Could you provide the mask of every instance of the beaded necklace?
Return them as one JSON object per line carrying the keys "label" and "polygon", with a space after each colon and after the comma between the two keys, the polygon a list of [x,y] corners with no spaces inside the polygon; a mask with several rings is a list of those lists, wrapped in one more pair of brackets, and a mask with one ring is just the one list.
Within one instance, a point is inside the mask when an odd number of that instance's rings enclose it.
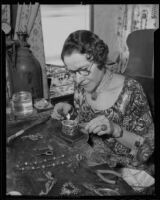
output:
{"label": "beaded necklace", "polygon": [[[63,165],[70,162],[71,161],[63,161],[63,160],[61,161],[60,159],[65,157],[63,153],[61,156],[57,157],[55,157],[55,156],[49,159],[46,159],[46,158],[40,161],[28,162],[23,163],[25,164],[18,164],[16,165],[16,169],[22,171],[30,170],[43,169],[50,167],[54,167],[58,165]],[[51,160],[51,163],[47,164],[46,163],[50,162]]]}

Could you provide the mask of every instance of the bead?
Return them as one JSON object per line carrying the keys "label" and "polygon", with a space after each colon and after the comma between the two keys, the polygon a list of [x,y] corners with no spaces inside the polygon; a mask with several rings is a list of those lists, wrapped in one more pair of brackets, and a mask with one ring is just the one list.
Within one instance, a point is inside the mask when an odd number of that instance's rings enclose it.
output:
{"label": "bead", "polygon": [[30,168],[34,170],[36,168],[33,166]]}
{"label": "bead", "polygon": [[55,163],[52,163],[52,166],[55,166]]}
{"label": "bead", "polygon": [[22,167],[21,169],[23,172],[24,168],[24,167]]}
{"label": "bead", "polygon": [[43,170],[45,167],[45,165],[42,165]]}
{"label": "bead", "polygon": [[62,166],[64,163],[64,161],[61,161]]}

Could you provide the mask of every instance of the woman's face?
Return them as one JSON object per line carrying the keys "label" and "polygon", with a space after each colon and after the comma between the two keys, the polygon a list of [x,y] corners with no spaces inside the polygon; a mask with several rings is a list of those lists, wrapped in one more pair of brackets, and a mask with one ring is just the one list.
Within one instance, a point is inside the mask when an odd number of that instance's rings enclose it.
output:
{"label": "woman's face", "polygon": [[[70,55],[65,55],[64,58],[64,63],[69,71],[75,73],[75,81],[88,92],[93,92],[97,85],[98,85],[104,74],[104,71],[97,68],[97,64],[90,61],[86,59],[86,54],[81,54],[77,52],[74,52]],[[87,70],[89,74],[87,76],[85,72],[83,71]]]}

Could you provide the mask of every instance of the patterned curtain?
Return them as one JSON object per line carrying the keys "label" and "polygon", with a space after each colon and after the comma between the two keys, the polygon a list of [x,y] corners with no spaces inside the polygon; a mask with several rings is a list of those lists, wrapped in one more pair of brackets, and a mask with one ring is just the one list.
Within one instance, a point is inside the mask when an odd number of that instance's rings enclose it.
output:
{"label": "patterned curtain", "polygon": [[43,87],[44,97],[47,98],[48,98],[48,90],[47,77],[45,67],[45,60],[44,49],[43,40],[42,29],[41,18],[40,7],[39,3],[31,4],[18,4],[17,14],[15,30],[14,39],[17,39],[17,35],[16,32],[18,31],[22,31],[27,32],[29,36],[28,41],[29,45],[30,43],[30,48],[33,54],[41,64],[43,81]]}
{"label": "patterned curtain", "polygon": [[5,22],[9,24],[10,24],[10,5],[6,4],[5,5],[1,5],[1,20],[2,18],[1,23]]}
{"label": "patterned curtain", "polygon": [[142,29],[157,29],[159,26],[159,5],[157,4],[141,4],[143,5],[137,4],[132,5],[126,4],[122,4],[124,5],[119,5],[119,14],[117,20],[117,29],[116,27],[120,53],[118,61],[118,71],[122,73],[125,71],[128,60],[129,54],[128,48],[126,42],[127,37],[131,32]]}
{"label": "patterned curtain", "polygon": [[[5,5],[1,5],[1,23],[8,23],[10,26],[11,21],[10,16],[10,5],[6,4]],[[6,99],[12,98],[11,97],[11,87],[9,79],[9,72],[7,58],[6,60]]]}

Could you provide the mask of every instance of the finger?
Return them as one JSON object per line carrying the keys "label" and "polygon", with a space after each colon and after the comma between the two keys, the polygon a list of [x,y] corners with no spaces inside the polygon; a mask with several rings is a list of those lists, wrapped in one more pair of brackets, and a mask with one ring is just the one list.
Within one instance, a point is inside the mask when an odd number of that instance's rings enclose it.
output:
{"label": "finger", "polygon": [[63,115],[65,116],[69,113],[69,109],[68,108],[64,108],[63,111]]}
{"label": "finger", "polygon": [[107,133],[104,131],[100,131],[96,134],[99,136],[101,136],[105,134]]}
{"label": "finger", "polygon": [[96,124],[102,124],[104,120],[106,120],[105,116],[101,115],[103,116],[99,116],[91,120],[86,127],[86,129],[88,129],[89,131],[90,127],[92,127]]}
{"label": "finger", "polygon": [[97,118],[92,119],[90,122],[89,121],[85,128],[86,130],[90,130],[92,126],[94,128],[95,128],[100,120]]}
{"label": "finger", "polygon": [[55,109],[55,112],[60,115],[63,115],[64,114],[63,109],[62,107]]}
{"label": "finger", "polygon": [[101,130],[101,126],[98,126],[94,128],[92,132],[95,134],[99,133]]}
{"label": "finger", "polygon": [[80,128],[80,131],[85,134],[88,134],[88,130],[87,132],[84,128]]}
{"label": "finger", "polygon": [[88,123],[84,122],[80,123],[77,125],[81,128],[84,128],[85,130],[85,128]]}
{"label": "finger", "polygon": [[98,127],[100,128],[98,129],[101,129],[103,131],[108,129],[108,124],[105,123],[103,119],[103,121],[98,119],[97,117],[97,120],[94,121],[94,123],[91,123],[88,129],[89,131],[90,132],[94,132],[92,131]]}
{"label": "finger", "polygon": [[52,118],[55,119],[59,119],[57,120],[62,119],[62,117],[59,113],[58,114],[55,110],[51,115]]}
{"label": "finger", "polygon": [[63,118],[61,116],[55,115],[50,116],[54,119],[61,120]]}
{"label": "finger", "polygon": [[100,127],[100,124],[96,123],[94,124],[93,125],[89,127],[88,132],[90,133],[94,131],[97,127]]}

